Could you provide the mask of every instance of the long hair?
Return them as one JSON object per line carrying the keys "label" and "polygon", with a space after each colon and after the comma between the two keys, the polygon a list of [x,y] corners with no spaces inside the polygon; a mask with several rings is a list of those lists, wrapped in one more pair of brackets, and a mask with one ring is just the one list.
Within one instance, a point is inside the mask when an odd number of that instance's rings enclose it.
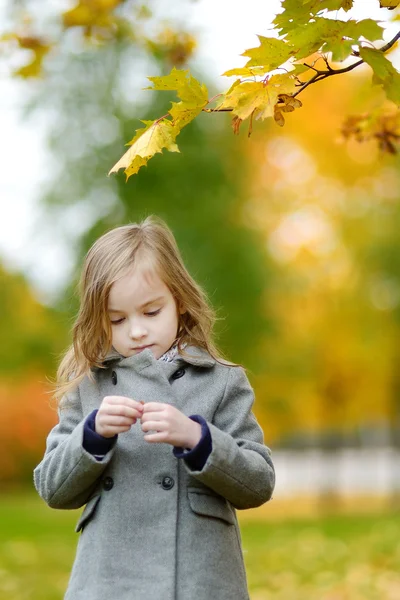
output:
{"label": "long hair", "polygon": [[54,397],[59,400],[78,385],[86,375],[93,378],[92,367],[102,368],[103,362],[112,346],[111,325],[107,310],[111,286],[142,260],[150,260],[158,275],[170,290],[178,306],[182,306],[186,312],[179,315],[178,331],[176,341],[179,350],[184,356],[184,347],[193,345],[206,350],[215,360],[224,360],[213,340],[213,329],[216,317],[204,291],[192,278],[185,267],[172,232],[161,219],[152,216],[137,224],[131,224],[115,228],[99,238],[89,250],[84,261],[79,285],[80,301],[80,308],[72,330],[73,343],[66,353],[59,366]]}

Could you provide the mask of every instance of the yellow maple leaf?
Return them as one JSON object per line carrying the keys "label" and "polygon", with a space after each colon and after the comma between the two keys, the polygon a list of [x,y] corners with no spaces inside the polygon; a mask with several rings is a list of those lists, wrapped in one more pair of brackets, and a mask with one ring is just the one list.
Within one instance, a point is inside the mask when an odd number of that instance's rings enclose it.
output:
{"label": "yellow maple leaf", "polygon": [[179,131],[196,117],[199,115],[202,110],[202,106],[194,106],[183,102],[177,103],[172,102],[172,106],[168,113],[172,116],[175,128]]}
{"label": "yellow maple leaf", "polygon": [[258,76],[265,75],[266,71],[265,67],[261,67],[245,67],[235,68],[227,71],[222,74],[222,76],[228,76],[226,77],[236,76],[240,77],[241,76],[251,77],[252,76]]}
{"label": "yellow maple leaf", "polygon": [[274,116],[274,108],[280,94],[292,92],[295,86],[294,80],[286,75],[276,75],[266,81],[260,82],[243,82],[233,88],[231,92],[226,95],[221,103],[217,106],[217,110],[229,108],[232,109],[232,113],[243,120],[249,117],[253,114],[257,119],[263,119]]}
{"label": "yellow maple leaf", "polygon": [[180,152],[175,142],[175,138],[179,131],[175,129],[171,121],[164,119],[159,121],[142,121],[146,125],[145,129],[137,130],[135,137],[129,142],[130,148],[112,168],[109,173],[117,172],[120,168],[125,168],[125,172],[127,179],[132,175],[138,172],[141,167],[146,165],[149,159],[157,153],[161,153],[164,148],[172,152]]}
{"label": "yellow maple leaf", "polygon": [[149,87],[144,89],[163,90],[167,90],[176,91],[179,97],[183,102],[191,104],[195,106],[205,106],[208,102],[208,91],[205,85],[200,83],[196,78],[189,74],[188,70],[179,70],[174,67],[168,75],[159,77],[147,77],[153,83],[153,87]]}

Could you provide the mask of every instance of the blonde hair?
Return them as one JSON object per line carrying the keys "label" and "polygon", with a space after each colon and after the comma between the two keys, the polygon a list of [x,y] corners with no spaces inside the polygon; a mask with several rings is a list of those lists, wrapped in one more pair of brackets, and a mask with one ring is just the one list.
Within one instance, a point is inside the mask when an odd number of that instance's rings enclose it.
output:
{"label": "blonde hair", "polygon": [[216,318],[215,313],[209,303],[205,293],[190,275],[184,265],[173,234],[161,219],[152,216],[137,224],[131,224],[115,228],[105,234],[96,241],[87,253],[83,266],[80,281],[80,308],[72,329],[73,343],[62,360],[58,370],[54,396],[58,400],[78,385],[86,375],[93,378],[92,367],[103,368],[103,362],[111,348],[111,325],[107,310],[111,286],[143,258],[150,258],[159,276],[170,290],[178,306],[182,306],[186,312],[180,314],[176,342],[180,353],[184,355],[183,347],[193,345],[208,351],[211,356],[217,360],[224,360],[213,340],[213,329]]}

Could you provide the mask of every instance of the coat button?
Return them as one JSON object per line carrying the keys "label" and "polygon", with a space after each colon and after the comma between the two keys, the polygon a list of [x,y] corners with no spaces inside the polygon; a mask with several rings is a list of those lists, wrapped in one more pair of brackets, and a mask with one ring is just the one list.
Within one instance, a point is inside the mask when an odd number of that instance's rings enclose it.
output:
{"label": "coat button", "polygon": [[167,476],[165,477],[164,477],[161,483],[163,489],[168,490],[172,489],[175,483],[173,478]]}
{"label": "coat button", "polygon": [[178,369],[177,371],[172,374],[172,379],[175,380],[180,378],[184,376],[185,374],[185,369],[181,368],[182,369]]}
{"label": "coat button", "polygon": [[112,383],[115,385],[117,384],[117,375],[115,371],[112,371],[111,376]]}
{"label": "coat button", "polygon": [[103,481],[103,489],[106,491],[108,491],[112,489],[114,485],[114,481],[112,477],[105,477]]}

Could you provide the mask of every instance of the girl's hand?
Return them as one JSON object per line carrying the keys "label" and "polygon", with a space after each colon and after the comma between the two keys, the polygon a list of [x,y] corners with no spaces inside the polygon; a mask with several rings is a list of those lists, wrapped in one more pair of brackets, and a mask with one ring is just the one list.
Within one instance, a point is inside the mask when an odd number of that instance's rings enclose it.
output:
{"label": "girl's hand", "polygon": [[127,397],[121,396],[105,396],[96,415],[95,422],[95,431],[103,437],[110,438],[117,434],[128,431],[137,420],[141,418],[143,410],[143,404]]}
{"label": "girl's hand", "polygon": [[168,404],[150,402],[143,405],[143,414],[141,418],[142,432],[156,431],[143,437],[147,442],[156,443],[167,443],[176,446],[191,449],[197,445],[201,438],[201,426],[182,413],[174,407]]}

